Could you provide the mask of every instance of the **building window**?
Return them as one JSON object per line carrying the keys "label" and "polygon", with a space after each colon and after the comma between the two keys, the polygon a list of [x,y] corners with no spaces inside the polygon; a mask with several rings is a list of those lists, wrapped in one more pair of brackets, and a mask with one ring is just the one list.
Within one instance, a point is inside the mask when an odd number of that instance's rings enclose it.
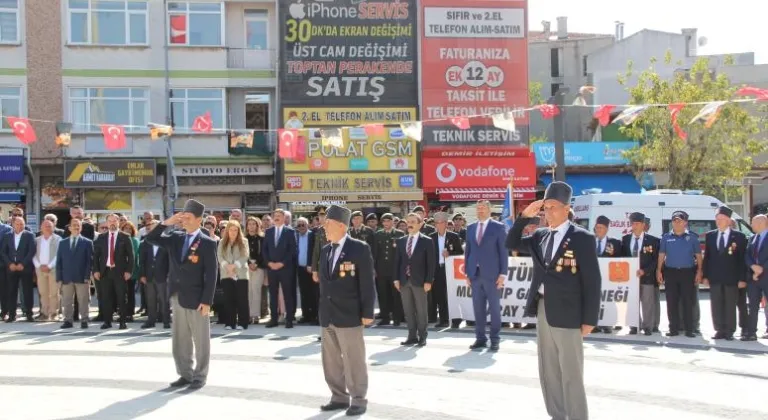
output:
{"label": "building window", "polygon": [[223,89],[171,89],[171,107],[173,114],[173,121],[177,132],[190,132],[196,118],[210,112],[212,126],[215,129],[219,129],[224,128],[225,103],[224,98],[225,94]]}
{"label": "building window", "polygon": [[560,48],[552,48],[550,56],[551,72],[551,77],[561,77],[562,75],[560,69]]}
{"label": "building window", "polygon": [[148,14],[146,1],[81,0],[69,0],[68,5],[69,33],[69,44],[108,45],[148,45]]}
{"label": "building window", "polygon": [[264,10],[245,10],[246,36],[246,48],[251,49],[265,50],[268,49],[268,12]]}
{"label": "building window", "polygon": [[19,42],[19,9],[18,0],[0,0],[0,44],[15,44]]}
{"label": "building window", "polygon": [[200,3],[168,2],[169,40],[171,45],[208,46],[223,46],[223,22],[224,18],[223,3]]}
{"label": "building window", "polygon": [[22,100],[21,95],[21,87],[4,87],[0,86],[0,130],[10,130],[10,128],[5,117],[20,117],[22,108],[21,104]]}
{"label": "building window", "polygon": [[74,132],[99,132],[101,124],[117,124],[125,127],[126,132],[139,132],[146,131],[149,118],[149,89],[145,88],[69,88],[70,114]]}

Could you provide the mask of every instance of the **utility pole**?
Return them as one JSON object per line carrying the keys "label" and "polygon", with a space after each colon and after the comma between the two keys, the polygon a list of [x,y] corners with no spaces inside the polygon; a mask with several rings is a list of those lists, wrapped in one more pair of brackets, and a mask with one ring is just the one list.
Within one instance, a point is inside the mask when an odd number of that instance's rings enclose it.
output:
{"label": "utility pole", "polygon": [[552,104],[558,107],[559,111],[558,115],[554,117],[554,134],[555,156],[555,180],[565,182],[565,120],[566,108],[563,106],[565,97],[570,90],[569,87],[561,86],[554,96],[549,99],[548,103]]}
{"label": "utility pole", "polygon": [[[174,213],[176,200],[178,196],[178,187],[177,180],[175,176],[175,168],[172,151],[172,136],[166,136],[166,171],[165,184],[166,194],[165,216],[169,217]],[[165,90],[164,98],[166,106],[166,123],[173,127],[174,123],[173,109],[170,100],[172,96],[170,85],[169,52],[169,20],[167,14],[167,0],[163,1],[165,17],[164,20],[164,46]]]}

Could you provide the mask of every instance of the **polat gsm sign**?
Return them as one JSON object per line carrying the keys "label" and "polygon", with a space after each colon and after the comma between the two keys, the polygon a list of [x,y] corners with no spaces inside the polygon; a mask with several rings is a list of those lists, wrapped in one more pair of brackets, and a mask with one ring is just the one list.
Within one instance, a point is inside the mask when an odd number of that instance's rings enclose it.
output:
{"label": "polat gsm sign", "polygon": [[481,187],[504,187],[512,180],[516,187],[536,186],[536,175],[535,160],[534,156],[516,158],[496,159],[487,158],[455,159],[423,158],[423,185],[425,189],[456,187],[476,188]]}

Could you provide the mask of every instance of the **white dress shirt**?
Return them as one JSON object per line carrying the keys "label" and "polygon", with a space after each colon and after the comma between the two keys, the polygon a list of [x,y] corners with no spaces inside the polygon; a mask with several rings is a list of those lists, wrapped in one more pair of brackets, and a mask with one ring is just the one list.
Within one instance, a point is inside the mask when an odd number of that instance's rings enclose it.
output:
{"label": "white dress shirt", "polygon": [[445,262],[445,257],[443,256],[443,252],[445,248],[445,244],[447,233],[447,232],[441,236],[438,232],[437,239],[438,237],[438,244],[439,264],[444,266]]}
{"label": "white dress shirt", "polygon": [[407,239],[406,240],[406,246],[405,250],[407,256],[408,248],[408,241],[411,241],[411,237],[412,239],[412,246],[411,251],[412,253],[415,249],[419,238],[419,233],[415,233],[417,234],[408,235]]}
{"label": "white dress shirt", "polygon": [[721,233],[723,234],[725,247],[726,248],[728,247],[728,243],[731,229],[729,228],[728,228],[724,231],[722,231],[718,230],[717,235],[716,242],[716,246],[719,252],[721,249],[719,248],[720,244],[720,237]]}
{"label": "white dress shirt", "polygon": [[336,266],[345,242],[347,238],[347,235],[343,236],[338,242],[338,247],[336,247],[333,257],[333,263],[332,268],[335,268]]}
{"label": "white dress shirt", "polygon": [[[546,255],[546,251],[549,241],[554,241],[552,257],[553,259],[558,249],[571,224],[570,221],[567,221],[553,229],[556,232],[553,236],[550,232],[550,238],[542,244],[542,255]],[[538,292],[543,295],[544,293],[544,285],[543,283],[538,287]]]}
{"label": "white dress shirt", "polygon": [[633,234],[631,237],[630,246],[629,250],[631,256],[631,252],[633,252],[635,245],[635,241],[637,241],[638,257],[642,254],[642,250],[644,238],[644,233],[643,233],[638,237]]}
{"label": "white dress shirt", "polygon": [[53,238],[52,235],[47,239],[43,236],[40,236],[40,241],[39,258],[37,255],[33,260],[33,265],[37,268],[44,265],[51,269],[55,267],[56,260],[56,256],[51,257],[50,252],[50,243]]}
{"label": "white dress shirt", "polygon": [[158,252],[159,246],[155,245],[152,245],[153,249],[153,256],[157,257],[156,256],[157,252]]}
{"label": "white dress shirt", "polygon": [[[117,237],[118,231],[109,231],[107,234],[107,249],[108,247],[107,260],[106,260],[108,267],[113,268],[114,266],[115,265],[109,266],[109,262],[113,260],[111,258],[113,250],[112,247],[116,247],[117,243]],[[114,234],[114,239],[113,237]]]}
{"label": "white dress shirt", "polygon": [[15,249],[18,250],[20,242],[21,237],[23,233],[23,232],[21,233],[14,233],[14,237]]}

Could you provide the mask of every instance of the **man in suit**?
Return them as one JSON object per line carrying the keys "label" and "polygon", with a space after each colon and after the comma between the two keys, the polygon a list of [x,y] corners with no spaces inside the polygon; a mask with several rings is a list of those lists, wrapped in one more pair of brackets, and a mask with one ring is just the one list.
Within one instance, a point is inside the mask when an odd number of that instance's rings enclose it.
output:
{"label": "man in suit", "polygon": [[94,244],[94,252],[93,273],[95,280],[101,283],[99,299],[103,299],[104,303],[102,308],[103,322],[100,329],[108,329],[112,327],[112,314],[117,310],[119,326],[121,330],[127,328],[125,315],[125,299],[127,284],[131,279],[134,266],[134,255],[132,242],[128,235],[118,230],[119,217],[115,214],[110,214],[106,217],[108,232],[99,235]]}
{"label": "man in suit", "polygon": [[424,220],[417,213],[410,213],[406,218],[408,235],[397,240],[397,250],[395,254],[395,276],[393,282],[394,287],[400,292],[402,299],[405,319],[408,326],[408,338],[400,344],[406,346],[417,345],[421,347],[426,345],[428,314],[428,306],[427,293],[431,290],[434,275],[435,263],[435,249],[430,237],[420,232]]}
{"label": "man in suit", "polygon": [[[596,240],[596,251],[599,258],[616,258],[621,257],[622,247],[620,240],[607,236],[610,224],[610,219],[603,215],[597,217],[595,225],[593,229]],[[612,332],[613,327],[607,326],[596,326],[592,332],[595,333],[602,332],[608,334]],[[569,213],[569,221],[573,221],[575,215],[572,210]],[[621,327],[616,328],[620,329]]]}
{"label": "man in suit", "polygon": [[297,270],[298,284],[301,296],[301,302],[302,318],[297,322],[300,324],[309,324],[318,325],[319,285],[312,278],[312,252],[314,245],[314,233],[309,228],[309,221],[303,217],[299,217],[296,223],[297,263]]}
{"label": "man in suit", "polygon": [[[657,306],[656,302],[658,285],[655,275],[658,261],[659,239],[644,232],[644,213],[634,212],[629,215],[632,232],[622,237],[621,255],[625,257],[639,258],[639,268],[637,273],[640,283],[640,303],[641,321],[640,328],[647,337],[651,335],[654,327],[655,313]],[[637,327],[630,327],[630,334],[637,334]]]}
{"label": "man in suit", "polygon": [[49,321],[54,321],[60,307],[59,296],[59,287],[57,282],[56,269],[56,265],[59,261],[57,258],[57,252],[61,236],[54,234],[54,223],[50,220],[44,220],[41,226],[41,236],[35,238],[36,253],[33,259],[33,264],[35,268],[37,279],[37,284],[40,297],[40,309],[41,319],[46,319]]}
{"label": "man in suit", "polygon": [[33,261],[36,251],[34,234],[28,230],[23,218],[17,216],[12,219],[13,232],[6,234],[3,243],[3,247],[0,251],[0,257],[7,269],[7,277],[8,287],[6,296],[8,312],[7,322],[14,322],[16,315],[18,290],[21,283],[23,299],[22,310],[28,322],[33,322],[33,310],[34,298],[33,293],[34,285],[33,280],[34,266]]}
{"label": "man in suit", "polygon": [[[746,254],[746,263],[749,268],[748,291],[748,308],[749,324],[745,335],[742,335],[741,341],[756,341],[759,312],[761,299],[768,299],[768,241],[765,240],[768,235],[768,218],[764,215],[758,215],[753,217],[752,222],[752,227],[755,234],[750,241]],[[761,338],[768,339],[768,333]]]}
{"label": "man in suit", "polygon": [[[173,313],[172,334],[172,343],[173,355],[179,379],[171,383],[171,387],[189,386],[189,389],[199,389],[205,386],[210,363],[210,322],[209,315],[215,292],[218,267],[216,242],[208,236],[201,233],[200,225],[205,208],[203,204],[195,200],[188,200],[185,205],[183,211],[174,215],[148,233],[145,239],[150,245],[155,245],[167,251],[169,265],[168,286]],[[184,230],[175,230],[165,234],[166,229],[180,223]]]}
{"label": "man in suit", "polygon": [[291,227],[284,224],[285,211],[277,208],[273,213],[274,226],[266,230],[263,242],[263,250],[264,260],[267,264],[267,274],[269,285],[271,320],[266,324],[266,328],[275,328],[278,324],[278,307],[279,291],[282,287],[285,305],[286,319],[285,328],[292,328],[296,309],[296,275],[295,268],[297,247],[295,231]]}
{"label": "man in suit", "polygon": [[[9,286],[7,279],[7,268],[1,257],[0,260],[0,320],[5,320],[9,310],[7,306],[8,302],[7,295]],[[8,233],[14,232],[10,225],[4,224],[0,218],[0,252],[2,251],[5,238]]]}
{"label": "man in suit", "polygon": [[[171,325],[168,289],[169,256],[165,249],[143,240],[139,248],[140,272],[140,281],[145,287],[145,292],[147,300],[147,309],[148,319],[140,328],[154,328],[159,316],[164,328],[169,329]],[[147,233],[157,227],[159,221],[152,219],[145,225]]]}
{"label": "man in suit", "polygon": [[477,221],[468,227],[465,248],[465,271],[472,290],[472,296],[474,311],[476,340],[469,348],[474,350],[487,347],[486,328],[486,321],[489,311],[491,320],[490,332],[491,350],[496,352],[499,347],[501,323],[500,291],[503,287],[508,275],[508,264],[509,252],[505,246],[505,228],[503,224],[490,219],[491,210],[489,200],[479,200],[476,207]]}
{"label": "man in suit", "polygon": [[64,320],[61,329],[73,328],[73,319],[75,295],[80,303],[80,310],[81,328],[88,329],[88,315],[90,295],[89,284],[92,270],[93,242],[81,235],[82,220],[72,219],[69,225],[70,234],[67,239],[61,239],[57,251],[56,277],[60,283]]}
{"label": "man in suit", "polygon": [[[448,230],[448,214],[444,212],[440,212],[434,215],[436,231],[430,235],[435,248],[435,254],[437,257],[437,263],[435,266],[433,287],[431,291],[432,299],[430,303],[429,312],[431,318],[438,318],[439,314],[439,321],[436,327],[441,328],[445,328],[449,326],[449,315],[447,293],[447,285],[445,268],[447,257],[452,256],[463,255],[463,249],[460,237],[457,233]],[[455,320],[460,323],[460,319]]]}
{"label": "man in suit", "polygon": [[716,333],[712,338],[732,341],[736,328],[736,314],[739,290],[740,287],[746,288],[746,268],[744,264],[747,241],[745,234],[730,228],[733,210],[725,206],[720,206],[715,217],[717,229],[707,232],[705,239],[705,247],[703,259],[703,283],[710,285],[710,299],[713,323]]}
{"label": "man in suit", "polygon": [[[598,262],[594,235],[568,221],[572,189],[568,184],[556,181],[549,185],[542,200],[531,203],[514,223],[508,234],[507,244],[510,249],[530,252],[534,266],[534,274],[526,302],[525,316],[536,316],[539,377],[548,414],[554,419],[585,419],[589,417],[583,377],[583,337],[589,334],[597,323],[601,297],[601,274]],[[541,228],[529,236],[523,236],[522,232],[530,219],[538,215],[542,205],[549,228]]]}
{"label": "man in suit", "polygon": [[351,213],[349,209],[333,205],[328,208],[325,224],[325,232],[330,243],[322,248],[319,264],[320,288],[320,323],[322,331],[321,342],[322,364],[326,382],[332,394],[330,402],[320,407],[322,411],[332,411],[346,409],[346,416],[359,416],[367,411],[368,378],[363,328],[373,322],[375,293],[373,259],[368,243],[351,238],[347,234]]}
{"label": "man in suit", "polygon": [[[52,222],[54,227],[53,233],[61,238],[65,237],[65,231],[57,227],[58,218],[55,214],[49,213],[44,216],[43,221],[48,220]],[[34,234],[36,237],[40,237],[43,233],[42,228],[42,223],[41,226],[41,230]]]}

